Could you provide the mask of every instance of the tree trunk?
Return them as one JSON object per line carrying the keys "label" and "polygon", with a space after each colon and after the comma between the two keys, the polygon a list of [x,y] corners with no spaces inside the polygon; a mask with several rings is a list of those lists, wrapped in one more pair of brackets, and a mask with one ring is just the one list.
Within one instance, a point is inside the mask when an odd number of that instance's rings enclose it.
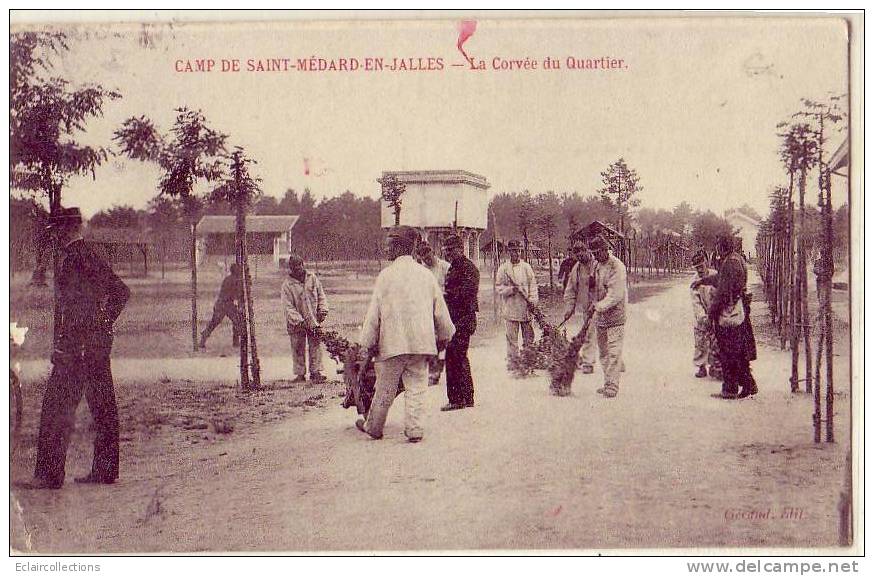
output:
{"label": "tree trunk", "polygon": [[251,369],[251,388],[259,388],[261,384],[260,371],[260,363],[257,350],[257,344],[255,334],[255,320],[252,290],[252,283],[248,261],[248,256],[245,233],[244,233],[242,245],[243,265],[242,269],[243,271],[245,287],[245,305],[247,310],[248,325],[247,330],[250,341]]}
{"label": "tree trunk", "polygon": [[805,203],[805,195],[807,171],[802,167],[799,180],[799,198],[800,220],[798,268],[801,321],[801,330],[803,339],[805,356],[805,389],[807,393],[812,393],[812,366],[808,295],[807,262],[806,208]]}
{"label": "tree trunk", "polygon": [[242,389],[247,391],[250,387],[249,371],[248,309],[246,305],[246,295],[247,289],[246,276],[244,272],[245,262],[244,256],[245,218],[242,205],[236,205],[236,236],[235,241],[236,263],[240,271],[240,292],[241,298],[238,304],[238,313],[240,364],[240,384]]}
{"label": "tree trunk", "polygon": [[193,350],[196,351],[198,347],[198,337],[197,324],[198,320],[197,311],[197,273],[196,250],[196,229],[197,223],[193,220],[190,225],[190,256],[191,288],[190,292],[191,298],[191,329]]}
{"label": "tree trunk", "polygon": [[797,277],[797,258],[794,207],[791,199],[794,186],[794,171],[790,176],[789,199],[789,220],[790,228],[789,232],[790,246],[790,285],[789,328],[791,352],[791,378],[790,382],[791,392],[799,392],[798,373],[799,351],[798,329],[799,307],[799,299]]}
{"label": "tree trunk", "polygon": [[551,243],[551,234],[547,234],[547,252],[549,267],[549,277],[550,293],[552,293],[554,287],[553,276],[553,269]]}

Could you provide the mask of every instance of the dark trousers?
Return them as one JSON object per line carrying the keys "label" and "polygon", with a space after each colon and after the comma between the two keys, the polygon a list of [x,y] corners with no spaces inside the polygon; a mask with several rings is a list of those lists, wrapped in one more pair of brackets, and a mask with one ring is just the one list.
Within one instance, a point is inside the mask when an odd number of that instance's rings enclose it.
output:
{"label": "dark trousers", "polygon": [[723,381],[722,390],[723,394],[737,394],[740,390],[751,390],[755,388],[756,384],[751,372],[750,362],[744,355],[733,352],[729,348],[729,351],[720,351],[720,361],[723,377]]}
{"label": "dark trousers", "polygon": [[232,332],[233,344],[236,345],[239,343],[239,314],[237,308],[231,302],[230,304],[216,303],[213,310],[213,314],[207,326],[202,333],[202,341],[206,341],[214,330],[218,327],[225,318],[228,318],[232,324]]}
{"label": "dark trousers", "polygon": [[450,404],[474,404],[474,387],[469,360],[467,356],[471,337],[476,328],[476,317],[458,323],[456,333],[447,345],[445,366],[446,370],[446,383],[448,400]]}
{"label": "dark trousers", "polygon": [[113,480],[119,476],[119,422],[110,363],[111,345],[90,350],[80,355],[70,355],[56,361],[48,381],[42,405],[38,441],[35,476],[56,484],[62,484],[64,480],[66,455],[75,422],[75,413],[84,392],[96,429],[91,473],[100,479]]}

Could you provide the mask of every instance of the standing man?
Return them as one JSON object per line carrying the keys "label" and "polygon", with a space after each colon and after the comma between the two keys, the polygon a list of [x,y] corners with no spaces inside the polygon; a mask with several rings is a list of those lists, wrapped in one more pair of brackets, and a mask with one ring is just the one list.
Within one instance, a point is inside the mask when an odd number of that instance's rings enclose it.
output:
{"label": "standing man", "polygon": [[[564,322],[568,321],[577,310],[587,313],[592,297],[591,291],[594,286],[594,263],[591,252],[583,241],[576,240],[572,247],[575,263],[567,276],[564,294],[565,311]],[[581,372],[585,374],[592,374],[596,355],[596,333],[595,322],[590,322],[580,353],[579,363]]]}
{"label": "standing man", "polygon": [[410,442],[418,442],[423,438],[422,417],[422,400],[427,387],[427,359],[445,348],[455,331],[444,300],[433,274],[414,261],[412,257],[419,233],[409,226],[397,226],[389,230],[386,240],[386,253],[392,263],[378,275],[359,338],[359,343],[363,352],[375,350],[374,368],[376,373],[375,393],[367,417],[356,422],[357,427],[374,439],[382,438],[386,417],[396,395],[399,383],[403,382],[405,410],[405,434]]}
{"label": "standing man", "polygon": [[91,473],[74,480],[79,483],[112,484],[119,476],[119,423],[110,360],[114,324],[129,299],[129,290],[106,263],[83,241],[81,234],[81,214],[78,208],[61,208],[49,220],[50,230],[64,250],[65,256],[55,281],[58,294],[59,319],[58,334],[51,360],[53,365],[42,404],[34,478],[29,488],[60,489],[64,483],[66,454],[75,420],[75,413],[84,391],[96,429]]}
{"label": "standing man", "polygon": [[307,352],[309,356],[309,365],[310,381],[315,382],[325,381],[321,372],[322,366],[322,353],[320,340],[308,330],[320,326],[327,316],[329,311],[326,296],[321,283],[316,276],[305,269],[303,260],[299,255],[291,254],[288,261],[288,275],[281,288],[281,301],[284,313],[292,351],[292,363],[295,376],[291,383],[305,382]]}
{"label": "standing man", "polygon": [[573,245],[575,245],[577,241],[571,243],[571,253],[561,261],[558,272],[558,279],[562,284],[563,289],[566,289],[570,275],[574,266],[578,261],[574,255]]}
{"label": "standing man", "polygon": [[608,244],[603,237],[597,236],[590,241],[589,246],[596,261],[595,271],[594,302],[595,319],[600,362],[604,373],[604,387],[596,391],[606,398],[613,398],[618,395],[620,373],[622,369],[622,349],[624,337],[625,312],[627,301],[626,269],[624,263],[610,252]]}
{"label": "standing man", "polygon": [[512,368],[519,354],[518,339],[521,330],[523,346],[531,345],[534,338],[534,332],[526,300],[536,305],[538,299],[538,289],[535,275],[531,266],[521,259],[521,246],[519,242],[511,239],[506,246],[511,260],[500,265],[496,274],[496,289],[501,298],[502,306],[502,314],[506,324],[507,354],[508,370]]}
{"label": "standing man", "polygon": [[[757,358],[756,344],[750,320],[750,310],[751,296],[746,292],[747,272],[742,256],[736,251],[734,238],[727,236],[720,238],[717,243],[720,259],[720,269],[717,275],[694,281],[693,286],[704,284],[717,285],[708,313],[713,324],[718,344],[723,378],[722,392],[712,395],[718,398],[731,400],[754,395],[758,392],[757,385],[751,373],[750,362]],[[724,316],[728,315],[737,317],[742,314],[743,318],[739,325],[731,325]]]}
{"label": "standing man", "polygon": [[239,327],[240,319],[239,308],[242,298],[240,266],[236,263],[230,265],[230,273],[223,281],[216,301],[214,305],[212,318],[201,334],[199,346],[202,349],[206,347],[206,342],[210,335],[221,323],[227,317],[232,325],[232,342],[234,347],[239,346]]}
{"label": "standing man", "polygon": [[[709,316],[709,310],[713,299],[714,287],[707,284],[699,284],[691,289],[691,294],[694,318],[694,333],[695,345],[693,363],[697,368],[695,378],[705,378],[708,374],[708,363],[710,367],[710,376],[718,377],[720,373],[720,365],[718,359],[718,349],[712,322]],[[706,252],[700,250],[692,258],[692,264],[697,274],[696,280],[702,280],[716,274],[716,272],[708,267]]]}
{"label": "standing man", "polygon": [[[417,248],[418,261],[432,272],[437,280],[441,292],[444,292],[447,274],[450,268],[450,263],[436,256],[432,248],[426,241],[422,241]],[[437,385],[444,367],[445,359],[440,356],[446,352],[441,352],[440,354],[429,359],[429,386]]]}
{"label": "standing man", "polygon": [[445,300],[452,321],[455,327],[455,332],[446,349],[447,394],[449,403],[442,407],[442,412],[471,407],[474,405],[474,387],[469,360],[467,356],[471,337],[476,329],[478,305],[479,270],[471,260],[464,256],[462,239],[458,236],[450,235],[444,242],[444,252],[451,262],[451,266],[446,277],[445,290]]}

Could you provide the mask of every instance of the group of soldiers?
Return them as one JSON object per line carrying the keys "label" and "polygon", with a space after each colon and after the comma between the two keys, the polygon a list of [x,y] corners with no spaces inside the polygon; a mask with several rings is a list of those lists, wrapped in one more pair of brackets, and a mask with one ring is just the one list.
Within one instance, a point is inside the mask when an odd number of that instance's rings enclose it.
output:
{"label": "group of soldiers", "polygon": [[[427,385],[437,383],[445,364],[447,399],[442,412],[474,407],[474,382],[468,357],[470,341],[477,328],[479,269],[464,254],[462,238],[452,234],[443,241],[444,261],[411,227],[397,226],[387,233],[385,249],[391,263],[378,274],[358,340],[360,353],[375,362],[376,383],[370,408],[355,426],[374,440],[382,437],[387,414],[401,386],[404,391],[405,435],[411,443],[423,439],[422,408]],[[112,484],[119,475],[119,423],[110,363],[114,324],[131,294],[127,287],[81,237],[82,216],[78,208],[61,208],[49,220],[49,229],[64,252],[56,283],[58,292],[57,331],[50,374],[42,405],[34,479],[27,487],[58,489],[64,484],[65,460],[76,409],[84,394],[92,414],[96,430],[91,472],[75,480],[82,483]],[[730,238],[719,242],[721,267],[717,274],[708,268],[706,256],[697,255],[693,261],[698,276],[691,286],[695,308],[696,376],[720,375],[724,382],[719,398],[736,399],[758,392],[748,363],[755,358],[755,343],[749,318],[750,297],[746,292],[746,269]],[[628,295],[625,266],[602,237],[572,243],[573,261],[563,270],[565,322],[580,311],[590,318],[578,365],[583,373],[593,373],[596,346],[604,375],[604,386],[597,391],[607,399],[618,395]],[[307,355],[311,380],[323,380],[321,344],[313,330],[324,322],[329,312],[326,294],[317,276],[306,270],[302,258],[292,255],[280,293],[292,350],[292,363],[296,382],[305,381]],[[531,315],[538,302],[538,287],[533,268],[521,258],[521,244],[511,240],[506,247],[510,258],[496,270],[496,285],[505,324],[508,367],[520,356],[519,343],[529,347],[535,338]],[[239,337],[240,270],[235,264],[222,284],[212,318],[201,335],[201,347],[224,318],[231,318],[235,343]]]}

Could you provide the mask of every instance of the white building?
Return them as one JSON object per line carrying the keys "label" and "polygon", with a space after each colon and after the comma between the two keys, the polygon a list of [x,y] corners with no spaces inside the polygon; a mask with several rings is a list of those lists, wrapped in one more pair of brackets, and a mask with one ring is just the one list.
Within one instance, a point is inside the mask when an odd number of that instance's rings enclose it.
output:
{"label": "white building", "polygon": [[[250,259],[271,260],[278,266],[283,266],[287,261],[290,250],[290,234],[299,217],[298,215],[247,215],[246,220],[247,236],[247,248]],[[197,227],[197,264],[202,264],[204,260],[213,257],[222,262],[234,259],[235,252],[236,224],[235,216],[221,215],[207,215],[202,217]]]}
{"label": "white building", "polygon": [[[378,181],[380,185],[385,177],[393,176],[406,187],[402,198],[398,224],[416,227],[425,239],[439,252],[443,238],[454,231],[464,241],[465,255],[477,264],[480,258],[479,244],[480,238],[487,226],[488,202],[488,190],[490,186],[485,177],[462,170],[440,170],[436,171],[386,171]],[[394,209],[384,199],[381,203],[381,228],[390,228],[396,224]]]}
{"label": "white building", "polygon": [[756,240],[760,224],[760,220],[753,217],[736,209],[732,209],[725,212],[724,218],[729,222],[737,236],[741,238],[742,242],[742,249],[749,259],[755,254],[756,246]]}

